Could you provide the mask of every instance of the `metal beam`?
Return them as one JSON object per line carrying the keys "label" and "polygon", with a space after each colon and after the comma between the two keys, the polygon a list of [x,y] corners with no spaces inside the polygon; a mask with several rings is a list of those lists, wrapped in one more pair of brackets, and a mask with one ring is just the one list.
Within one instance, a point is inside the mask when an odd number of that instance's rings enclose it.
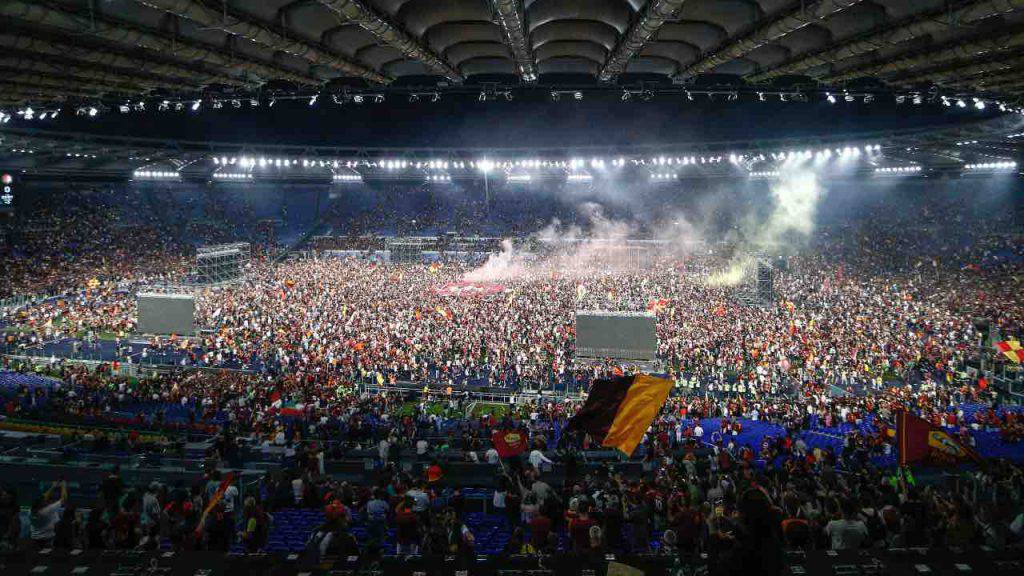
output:
{"label": "metal beam", "polygon": [[401,52],[405,57],[420,62],[454,82],[462,82],[465,78],[438,54],[412,37],[406,32],[360,0],[319,0],[320,4],[345,20],[353,23],[372,34],[379,40]]}
{"label": "metal beam", "polygon": [[808,25],[822,21],[839,12],[862,2],[864,0],[817,0],[808,5],[802,0],[798,0],[790,5],[777,16],[765,22],[760,22],[750,31],[744,35],[733,39],[728,39],[713,52],[704,55],[696,62],[688,66],[678,74],[677,78],[686,79],[711,70],[716,67],[745,55]]}
{"label": "metal beam", "polygon": [[83,98],[98,98],[102,96],[101,92],[97,91],[81,90],[67,86],[55,88],[53,86],[41,85],[27,82],[17,81],[11,81],[4,79],[0,79],[0,91],[6,96],[15,95],[26,100],[50,99],[53,95],[66,96],[71,96]]}
{"label": "metal beam", "polygon": [[135,82],[177,90],[196,84],[191,80],[180,77],[160,75],[127,68],[102,65],[69,57],[65,54],[46,54],[13,48],[5,46],[2,57],[8,60],[17,58],[30,69],[41,72],[63,73],[68,72],[81,74],[80,70],[97,72],[122,76],[126,82]]}
{"label": "metal beam", "polygon": [[949,80],[948,84],[953,85],[978,81],[976,76],[984,74],[999,74],[1024,67],[1024,56],[1018,51],[989,61],[981,62],[975,62],[971,60],[959,60],[939,66],[926,68],[909,75],[887,80],[889,84],[900,86],[906,86],[924,82],[932,82],[940,85]]}
{"label": "metal beam", "polygon": [[24,58],[0,53],[0,68],[6,69],[10,73],[35,73],[53,76],[60,78],[65,77],[79,80],[96,82],[123,90],[147,91],[155,88],[180,89],[182,84],[174,84],[168,81],[157,81],[150,79],[93,69],[77,67],[72,64],[53,65],[33,58]]}
{"label": "metal beam", "polygon": [[146,90],[146,89],[137,85],[128,85],[109,82],[102,82],[89,78],[84,78],[66,74],[55,75],[24,70],[23,68],[4,66],[0,61],[0,74],[3,78],[12,82],[19,82],[42,86],[48,86],[58,89],[65,87],[88,91],[95,91],[108,94],[137,94]]}
{"label": "metal beam", "polygon": [[825,75],[821,79],[827,82],[840,82],[860,77],[890,74],[956,59],[976,59],[981,56],[1024,45],[1024,30],[1016,33],[982,39],[971,42],[953,41],[949,47],[942,49],[934,47],[927,51],[921,50],[915,53],[883,62],[852,67],[837,73]]}
{"label": "metal beam", "polygon": [[[121,93],[142,92],[153,89],[154,85],[146,86],[135,80],[114,74],[93,73],[89,71],[74,71],[79,74],[73,74],[66,71],[54,71],[51,67],[20,58],[8,58],[0,54],[0,75],[9,80],[16,81],[23,79],[28,82],[35,82],[42,84],[53,83],[54,86],[60,86],[62,82],[76,83],[98,87],[104,87],[108,90]],[[37,82],[37,78],[47,80],[44,82]]]}
{"label": "metal beam", "polygon": [[650,0],[644,7],[642,12],[622,37],[602,67],[599,73],[599,80],[603,82],[611,82],[624,72],[629,61],[638,54],[650,39],[654,37],[663,24],[674,16],[687,0]]}
{"label": "metal beam", "polygon": [[520,77],[527,82],[535,82],[538,76],[533,48],[528,35],[525,17],[525,11],[522,0],[490,0],[508,46],[514,57]]}
{"label": "metal beam", "polygon": [[[37,52],[49,57],[72,58],[83,60],[92,65],[105,68],[107,67],[186,79],[198,87],[213,83],[233,85],[244,85],[245,82],[225,76],[205,74],[193,69],[161,63],[157,60],[140,58],[124,55],[117,52],[24,36],[0,34],[0,46],[9,52],[19,51]],[[177,86],[183,87],[184,79]]]}
{"label": "metal beam", "polygon": [[141,4],[194,21],[206,27],[244,38],[255,43],[299,57],[314,64],[326,66],[353,76],[359,77],[378,84],[388,84],[391,79],[361,65],[349,61],[323,50],[312,42],[286,38],[263,24],[236,17],[226,18],[222,13],[192,0],[135,0]]}
{"label": "metal beam", "polygon": [[1013,12],[1024,7],[1024,0],[972,0],[953,10],[942,8],[914,15],[900,21],[866,33],[815,52],[799,55],[777,66],[746,76],[747,81],[758,82],[785,75],[801,73],[815,66],[826,65],[876,50],[897,45],[915,38],[942,31],[954,26],[970,24],[997,14]]}
{"label": "metal beam", "polygon": [[[206,65],[219,70],[226,68],[237,69],[258,76],[261,82],[272,79],[283,79],[302,84],[321,84],[321,79],[295,72],[277,64],[225,52],[181,37],[168,37],[162,32],[106,16],[93,13],[86,15],[73,11],[65,7],[41,6],[15,0],[6,0],[0,4],[0,14],[7,15],[30,22],[48,25],[73,34],[85,33],[127,48],[141,47],[167,57],[186,60]],[[207,77],[217,77],[216,83],[242,85],[250,83],[247,79],[238,79],[219,73],[187,68],[183,65],[177,65],[180,69],[189,70],[189,76],[200,74]]]}
{"label": "metal beam", "polygon": [[1018,69],[1016,70],[1009,70],[1004,73],[985,77],[974,81],[971,86],[983,91],[993,91],[997,92],[1011,88],[1016,88],[1024,79],[1024,71]]}

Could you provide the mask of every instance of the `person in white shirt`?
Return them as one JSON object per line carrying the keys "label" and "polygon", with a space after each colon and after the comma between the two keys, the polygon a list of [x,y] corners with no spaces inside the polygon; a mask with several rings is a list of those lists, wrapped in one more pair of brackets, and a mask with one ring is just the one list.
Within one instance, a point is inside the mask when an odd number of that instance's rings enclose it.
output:
{"label": "person in white shirt", "polygon": [[417,441],[416,446],[416,454],[421,457],[426,455],[429,445],[426,440],[421,438]]}
{"label": "person in white shirt", "polygon": [[868,537],[868,531],[864,522],[858,518],[855,503],[847,502],[843,510],[843,518],[830,521],[825,528],[825,533],[830,539],[832,550],[845,550],[858,549]]}
{"label": "person in white shirt", "polygon": [[423,484],[412,488],[406,492],[406,496],[412,498],[413,502],[413,511],[420,514],[426,512],[430,505],[430,499]]}
{"label": "person in white shirt", "polygon": [[553,462],[549,459],[538,449],[533,449],[529,456],[529,461],[532,466],[539,471],[542,463],[552,464]]}
{"label": "person in white shirt", "polygon": [[304,484],[303,480],[301,476],[298,476],[291,481],[294,500],[296,505],[301,505],[303,500],[304,492]]}
{"label": "person in white shirt", "polygon": [[[55,481],[43,496],[33,504],[30,517],[30,536],[33,542],[40,548],[49,547],[55,535],[55,528],[60,519],[67,500],[67,486],[65,481]],[[60,498],[50,502],[54,491],[60,486]]]}
{"label": "person in white shirt", "polygon": [[493,447],[492,447],[486,451],[485,455],[485,459],[488,464],[499,464],[500,458],[497,450]]}
{"label": "person in white shirt", "polygon": [[704,430],[698,421],[695,425],[693,432],[693,436],[698,440],[702,439],[704,434]]}

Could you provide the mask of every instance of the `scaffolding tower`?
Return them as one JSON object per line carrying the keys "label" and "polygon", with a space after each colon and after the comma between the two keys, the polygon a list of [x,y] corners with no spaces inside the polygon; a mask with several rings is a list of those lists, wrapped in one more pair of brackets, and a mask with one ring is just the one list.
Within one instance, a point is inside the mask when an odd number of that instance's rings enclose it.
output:
{"label": "scaffolding tower", "polygon": [[196,252],[196,258],[192,276],[192,283],[199,286],[218,285],[232,283],[241,279],[250,263],[251,253],[251,245],[247,241],[237,243],[223,244],[199,247]]}
{"label": "scaffolding tower", "polygon": [[740,303],[748,306],[765,307],[770,306],[775,302],[774,282],[775,270],[770,259],[762,256],[757,256],[752,265],[747,267],[744,281],[736,288],[735,297]]}

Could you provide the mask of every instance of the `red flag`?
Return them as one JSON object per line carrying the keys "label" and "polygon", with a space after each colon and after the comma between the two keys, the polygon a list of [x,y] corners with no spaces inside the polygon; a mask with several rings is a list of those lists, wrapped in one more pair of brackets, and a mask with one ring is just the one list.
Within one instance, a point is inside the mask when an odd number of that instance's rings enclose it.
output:
{"label": "red flag", "polygon": [[653,299],[648,302],[647,309],[649,312],[656,313],[661,311],[671,303],[671,300],[662,298],[657,299]]}
{"label": "red flag", "polygon": [[500,457],[507,458],[521,454],[527,450],[527,439],[524,433],[512,430],[497,430],[492,433],[492,442]]}
{"label": "red flag", "polygon": [[896,433],[898,462],[900,466],[915,464],[932,465],[936,466],[953,465],[969,461],[980,463],[981,459],[977,453],[946,432],[923,419],[900,410],[896,415]]}

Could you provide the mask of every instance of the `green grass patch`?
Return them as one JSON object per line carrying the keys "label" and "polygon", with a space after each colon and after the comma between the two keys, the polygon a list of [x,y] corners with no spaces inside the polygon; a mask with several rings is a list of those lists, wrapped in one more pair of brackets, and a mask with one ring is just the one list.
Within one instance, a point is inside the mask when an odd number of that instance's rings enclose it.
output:
{"label": "green grass patch", "polygon": [[[426,404],[425,410],[428,415],[433,415],[442,416],[449,415],[446,404],[441,402],[430,402]],[[418,412],[419,402],[407,402],[397,409],[397,414],[400,418],[405,416],[414,417]]]}
{"label": "green grass patch", "polygon": [[503,418],[511,412],[509,404],[500,403],[478,402],[473,407],[469,416],[476,418],[484,416],[493,416],[496,418]]}

